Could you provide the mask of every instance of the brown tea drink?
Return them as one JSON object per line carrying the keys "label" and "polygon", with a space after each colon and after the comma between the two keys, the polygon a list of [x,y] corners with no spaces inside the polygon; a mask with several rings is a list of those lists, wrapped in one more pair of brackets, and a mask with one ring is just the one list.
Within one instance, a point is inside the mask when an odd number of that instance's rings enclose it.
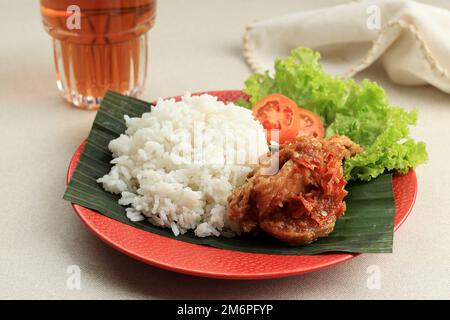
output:
{"label": "brown tea drink", "polygon": [[156,0],[41,0],[41,12],[45,29],[53,37],[54,56],[57,78],[57,86],[67,100],[77,107],[93,109],[98,108],[100,102],[107,90],[111,90],[133,96],[138,96],[142,90],[146,78],[147,60],[147,31],[153,26],[156,10]]}

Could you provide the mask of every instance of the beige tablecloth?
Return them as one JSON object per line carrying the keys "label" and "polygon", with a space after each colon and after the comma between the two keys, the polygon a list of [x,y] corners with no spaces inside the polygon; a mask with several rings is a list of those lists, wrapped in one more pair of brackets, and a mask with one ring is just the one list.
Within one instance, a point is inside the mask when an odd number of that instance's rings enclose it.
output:
{"label": "beige tablecloth", "polygon": [[[71,108],[59,97],[55,85],[50,37],[41,28],[38,1],[2,0],[0,4],[0,20],[3,29],[0,54],[0,132],[1,136],[0,177],[0,298],[126,299],[133,298],[207,298],[324,299],[347,298],[351,299],[394,298],[450,298],[449,284],[450,260],[450,180],[448,139],[450,135],[450,96],[432,87],[404,87],[391,83],[381,69],[375,66],[359,75],[358,79],[368,77],[377,81],[385,87],[392,102],[407,108],[418,107],[420,111],[419,124],[413,131],[414,136],[427,142],[430,159],[428,164],[418,169],[419,191],[417,202],[410,217],[396,234],[393,254],[366,254],[334,267],[310,274],[284,279],[257,281],[229,281],[197,278],[164,271],[136,261],[105,245],[87,230],[73,213],[71,206],[61,199],[65,186],[66,167],[76,147],[86,137],[95,114]],[[157,24],[150,36],[150,51],[149,80],[144,98],[149,99],[192,91],[241,88],[249,72],[241,54],[241,36],[248,21],[344,2],[340,1],[289,1],[201,0],[189,1],[159,0]],[[81,290],[69,290],[67,268],[72,265],[80,266],[81,274]],[[366,286],[372,270],[379,270],[381,277],[380,288]],[[446,0],[426,2],[449,6]]]}

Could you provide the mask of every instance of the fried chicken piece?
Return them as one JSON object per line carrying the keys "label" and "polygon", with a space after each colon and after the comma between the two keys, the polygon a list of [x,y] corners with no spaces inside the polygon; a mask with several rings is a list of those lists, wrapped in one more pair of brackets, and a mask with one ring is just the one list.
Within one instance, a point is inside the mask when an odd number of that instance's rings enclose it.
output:
{"label": "fried chicken piece", "polygon": [[263,175],[261,168],[256,169],[250,174],[246,183],[233,191],[228,199],[229,207],[228,215],[231,220],[239,221],[244,232],[256,232],[261,230],[283,241],[293,245],[306,244],[325,236],[332,232],[337,219],[343,215],[346,209],[344,198],[347,194],[344,188],[346,184],[343,174],[342,161],[346,158],[361,152],[361,147],[344,136],[334,136],[326,139],[320,139],[312,137],[299,137],[289,143],[280,146],[280,150],[274,156],[278,156],[280,170],[274,175]]}

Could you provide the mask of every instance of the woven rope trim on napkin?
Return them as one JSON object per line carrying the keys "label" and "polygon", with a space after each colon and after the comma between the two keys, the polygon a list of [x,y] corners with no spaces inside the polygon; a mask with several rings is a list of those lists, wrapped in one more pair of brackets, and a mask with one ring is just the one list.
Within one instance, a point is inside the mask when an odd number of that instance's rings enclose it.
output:
{"label": "woven rope trim on napkin", "polygon": [[366,68],[374,62],[373,56],[374,56],[381,42],[383,37],[390,29],[398,27],[404,30],[408,31],[413,35],[416,42],[422,54],[424,59],[429,66],[433,71],[438,73],[440,77],[443,77],[450,81],[450,74],[448,70],[443,67],[439,62],[433,55],[428,45],[423,37],[417,28],[412,24],[404,20],[399,20],[397,21],[393,21],[384,26],[377,37],[373,42],[373,44],[365,58],[361,60],[359,64],[351,68],[343,77],[351,77],[360,71]]}
{"label": "woven rope trim on napkin", "polygon": [[245,31],[243,38],[243,49],[242,51],[244,58],[252,71],[261,73],[265,71],[262,67],[261,64],[255,55],[253,46],[250,41],[250,33],[253,28],[255,23],[259,21],[253,21],[255,22],[250,23],[246,26]]}
{"label": "woven rope trim on napkin", "polygon": [[[384,26],[374,41],[372,46],[365,57],[361,61],[360,63],[350,69],[343,77],[351,77],[360,71],[368,67],[373,61],[373,57],[376,53],[376,49],[378,48],[385,33],[387,33],[390,29],[398,27],[410,32],[414,37],[417,43],[425,61],[433,72],[437,72],[440,77],[444,78],[448,81],[450,81],[450,73],[448,69],[445,69],[433,55],[424,38],[414,25],[403,20],[399,20],[397,21],[393,21]],[[253,45],[250,40],[250,33],[257,21],[247,24],[243,39],[243,50],[242,50],[244,58],[252,71],[261,73],[265,71],[262,67],[260,62],[256,56]]]}

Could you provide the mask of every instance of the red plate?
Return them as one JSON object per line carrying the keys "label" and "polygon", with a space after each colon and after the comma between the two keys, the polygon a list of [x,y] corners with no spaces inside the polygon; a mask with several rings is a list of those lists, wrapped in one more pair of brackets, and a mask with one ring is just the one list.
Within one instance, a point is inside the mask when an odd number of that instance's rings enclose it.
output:
{"label": "red plate", "polygon": [[[238,279],[252,279],[275,278],[297,275],[322,269],[348,260],[358,255],[346,253],[311,255],[278,255],[249,253],[219,249],[206,246],[192,244],[172,239],[135,228],[114,220],[82,206],[73,203],[74,210],[87,227],[97,236],[112,247],[136,259],[154,266],[185,274],[215,278]],[[415,172],[411,170],[407,175],[395,175],[393,179],[393,188],[395,199],[395,215],[394,230],[398,229],[408,216],[415,202],[417,191],[417,181]],[[216,91],[207,93],[217,96],[224,101],[234,101],[246,95],[240,91]],[[84,146],[84,141],[76,151],[69,165],[67,176],[68,183],[75,169]]]}

